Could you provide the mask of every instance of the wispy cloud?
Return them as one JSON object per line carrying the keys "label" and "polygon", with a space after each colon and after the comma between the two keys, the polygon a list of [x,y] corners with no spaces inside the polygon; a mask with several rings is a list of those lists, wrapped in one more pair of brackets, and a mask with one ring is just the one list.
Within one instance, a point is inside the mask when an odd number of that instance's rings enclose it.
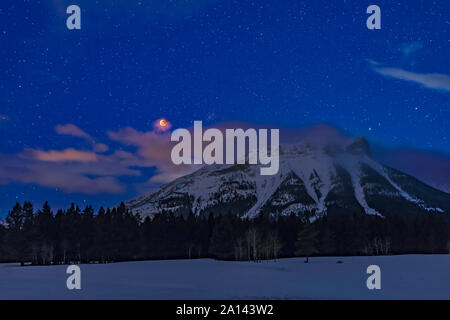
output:
{"label": "wispy cloud", "polygon": [[66,124],[64,125],[57,125],[55,129],[58,134],[65,135],[69,135],[74,137],[78,137],[90,140],[92,140],[92,137],[84,131],[82,130],[78,127],[72,124]]}
{"label": "wispy cloud", "polygon": [[400,50],[405,58],[410,58],[413,54],[417,52],[423,48],[423,46],[422,42],[418,41],[413,41],[415,42],[410,42],[401,44],[400,46]]}
{"label": "wispy cloud", "polygon": [[93,137],[75,125],[73,124],[67,124],[63,125],[57,125],[55,129],[58,134],[63,135],[68,135],[74,137],[82,138],[84,139],[91,144],[94,151],[102,153],[108,151],[109,147],[105,144],[101,143],[97,143]]}
{"label": "wispy cloud", "polygon": [[137,169],[132,167],[138,166],[144,163],[139,157],[127,151],[119,150],[107,155],[101,154],[108,150],[108,146],[102,143],[96,143],[93,137],[73,124],[57,125],[56,130],[58,134],[81,138],[92,146],[92,150],[81,150],[73,146],[60,150],[26,149],[16,154],[0,154],[0,184],[7,184],[15,182],[26,184],[34,184],[46,187],[60,189],[68,193],[100,194],[105,193],[117,194],[125,191],[127,186],[120,180],[124,176],[140,176],[141,172]]}
{"label": "wispy cloud", "polygon": [[[105,193],[116,194],[124,192],[130,185],[122,180],[126,176],[141,177],[141,169],[152,167],[156,168],[156,174],[151,177],[144,183],[135,183],[135,186],[153,187],[161,183],[167,182],[197,169],[197,166],[175,166],[170,159],[170,152],[172,144],[170,140],[170,131],[162,132],[157,128],[147,132],[142,132],[129,127],[114,131],[107,132],[108,139],[122,145],[108,154],[103,154],[109,149],[106,144],[96,142],[92,136],[75,125],[69,124],[56,126],[56,133],[81,138],[92,145],[92,150],[85,150],[72,146],[59,150],[26,149],[16,154],[0,154],[0,184],[7,184],[15,182],[26,184],[34,184],[47,187],[60,189],[68,193],[100,194]],[[129,150],[121,150],[125,147]]]}
{"label": "wispy cloud", "polygon": [[174,143],[170,141],[170,131],[162,133],[155,127],[153,131],[144,132],[138,131],[130,127],[126,127],[117,131],[109,131],[107,136],[111,139],[124,145],[136,148],[135,157],[133,160],[135,166],[148,167],[156,167],[157,170],[155,175],[148,180],[148,185],[164,182],[168,182],[183,175],[190,173],[198,169],[198,166],[190,165],[174,165],[170,158],[171,149]]}
{"label": "wispy cloud", "polygon": [[431,73],[416,73],[397,68],[380,67],[376,67],[372,69],[381,75],[397,79],[411,82],[420,84],[427,88],[438,90],[446,91],[450,91],[450,76],[445,74]]}
{"label": "wispy cloud", "polygon": [[100,194],[104,193],[113,194],[120,194],[126,190],[126,185],[119,180],[120,176],[140,176],[140,171],[130,169],[125,165],[121,164],[120,160],[117,156],[112,156],[107,159],[100,158],[98,162],[56,162],[42,161],[31,158],[23,157],[23,154],[15,155],[0,153],[0,184],[20,183],[25,184],[34,184],[45,187],[60,189],[67,193]]}
{"label": "wispy cloud", "polygon": [[61,151],[55,150],[44,151],[42,150],[27,150],[23,153],[25,157],[29,157],[36,160],[52,162],[93,162],[98,160],[97,156],[94,152],[86,151],[82,151],[76,150],[72,148],[69,148]]}
{"label": "wispy cloud", "polygon": [[[107,137],[117,149],[106,153],[94,150],[84,150],[75,146],[69,146],[61,150],[26,149],[16,154],[0,154],[0,185],[13,183],[32,184],[62,190],[67,193],[100,194],[121,194],[131,187],[137,188],[143,192],[196,170],[201,166],[197,165],[174,165],[170,158],[171,149],[174,143],[170,141],[170,131],[160,132],[155,129],[146,132],[127,127],[118,130],[107,132]],[[397,153],[389,152],[384,155],[386,162],[406,171],[441,189],[450,190],[447,183],[449,176],[441,172],[450,172],[448,157],[432,158],[428,156],[407,152]],[[350,137],[336,129],[325,125],[300,129],[284,129],[281,138],[281,143],[290,143],[300,141],[314,145],[331,143],[339,145],[347,145]],[[68,134],[86,139],[92,136],[75,126],[61,126],[58,133]],[[258,128],[258,125],[245,123],[219,123],[214,126],[222,131],[226,128]],[[145,168],[156,168],[155,173],[146,178],[142,176]],[[83,140],[81,145],[86,146]]]}
{"label": "wispy cloud", "polygon": [[5,121],[9,119],[10,118],[6,115],[2,114],[0,114],[0,121]]}

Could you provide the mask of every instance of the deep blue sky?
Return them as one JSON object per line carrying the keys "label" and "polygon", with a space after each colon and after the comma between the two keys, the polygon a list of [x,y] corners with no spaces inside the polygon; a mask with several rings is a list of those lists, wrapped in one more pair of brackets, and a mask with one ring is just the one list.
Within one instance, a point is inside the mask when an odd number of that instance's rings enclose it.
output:
{"label": "deep blue sky", "polygon": [[[210,124],[234,120],[285,127],[298,127],[321,123],[327,123],[388,147],[406,146],[449,154],[450,149],[449,130],[450,108],[450,42],[450,1],[342,1],[297,1],[262,0],[258,1],[182,0],[164,1],[22,0],[1,0],[0,7],[0,152],[5,157],[20,154],[24,149],[59,150],[74,146],[77,139],[55,134],[56,125],[72,123],[100,141],[109,129],[115,131],[128,126],[140,131],[150,131],[155,120],[164,116],[176,127],[189,127],[195,119]],[[131,184],[147,180],[155,170],[147,167],[138,178],[119,178],[128,187],[119,194],[86,195],[82,192],[71,193],[33,183],[16,181],[0,182],[0,216],[15,202],[30,199],[40,204],[45,198],[58,207],[71,201],[110,205],[120,200],[126,200],[139,192]],[[443,89],[422,86],[421,82],[379,74],[377,68],[409,72],[414,79],[422,79],[424,74],[438,74]],[[69,31],[66,27],[66,6],[78,4],[82,11],[82,30]],[[371,4],[380,5],[382,15],[382,30],[366,30],[366,7]]]}

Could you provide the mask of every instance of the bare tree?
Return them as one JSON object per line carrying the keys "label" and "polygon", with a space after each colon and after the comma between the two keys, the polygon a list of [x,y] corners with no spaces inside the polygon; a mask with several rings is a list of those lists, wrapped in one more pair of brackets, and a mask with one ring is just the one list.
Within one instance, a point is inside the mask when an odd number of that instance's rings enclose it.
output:
{"label": "bare tree", "polygon": [[63,264],[66,264],[67,262],[67,250],[69,246],[68,240],[66,239],[65,238],[62,242],[63,254]]}
{"label": "bare tree", "polygon": [[194,243],[190,242],[187,244],[188,254],[188,258],[191,259],[192,257],[192,250],[193,250],[195,246]]}
{"label": "bare tree", "polygon": [[250,232],[247,231],[246,235],[247,251],[247,255],[248,261],[251,261],[251,236]]}
{"label": "bare tree", "polygon": [[39,248],[37,244],[35,243],[34,242],[31,246],[32,258],[32,264],[38,264],[39,262]]}
{"label": "bare tree", "polygon": [[264,255],[264,259],[267,260],[269,260],[271,256],[272,251],[272,247],[270,239],[265,239],[265,240],[261,242],[261,251]]}
{"label": "bare tree", "polygon": [[235,259],[237,260],[241,260],[243,259],[244,249],[244,245],[245,241],[242,237],[238,237],[235,241]]}
{"label": "bare tree", "polygon": [[272,251],[272,255],[274,260],[276,261],[278,258],[279,253],[282,247],[282,244],[278,236],[278,232],[276,231],[274,231],[270,233],[269,238],[271,243]]}
{"label": "bare tree", "polygon": [[49,264],[53,262],[54,250],[53,246],[48,244],[49,243],[44,243],[41,247],[40,253],[42,262],[44,265]]}
{"label": "bare tree", "polygon": [[258,234],[257,229],[253,226],[249,228],[247,232],[247,241],[249,242],[251,250],[252,250],[252,257],[254,262],[257,262],[258,260]]}

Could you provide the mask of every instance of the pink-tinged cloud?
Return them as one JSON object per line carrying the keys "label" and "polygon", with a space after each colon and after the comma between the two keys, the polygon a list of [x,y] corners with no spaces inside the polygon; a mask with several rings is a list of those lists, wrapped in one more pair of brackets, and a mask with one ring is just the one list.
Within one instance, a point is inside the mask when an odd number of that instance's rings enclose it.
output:
{"label": "pink-tinged cloud", "polygon": [[1,114],[0,115],[0,121],[4,121],[9,120],[9,117],[7,115]]}
{"label": "pink-tinged cloud", "polygon": [[94,138],[90,135],[75,125],[73,124],[67,124],[63,125],[57,125],[55,128],[56,132],[61,135],[68,135],[74,137],[82,138],[86,140],[92,147],[93,151],[97,153],[103,153],[109,150],[109,146],[103,143],[100,143],[96,142]]}
{"label": "pink-tinged cloud", "polygon": [[130,127],[126,127],[117,131],[109,131],[108,136],[110,139],[121,143],[127,146],[132,146],[137,148],[137,155],[150,166],[156,165],[163,161],[170,160],[170,152],[171,148],[170,133],[158,133],[154,131],[144,132],[138,131]]}
{"label": "pink-tinged cloud", "polygon": [[[166,183],[184,175],[191,173],[199,169],[202,165],[174,165],[171,159],[171,151],[176,142],[172,142],[170,138],[170,132],[163,132],[155,130],[146,132],[138,131],[130,127],[126,127],[117,131],[108,131],[108,137],[112,140],[122,143],[126,146],[131,146],[136,148],[136,152],[135,165],[145,167],[156,167],[156,173],[149,179],[147,183],[141,184],[141,187],[146,186],[153,186],[160,183]],[[215,125],[214,127],[220,130],[224,133],[225,129],[236,128],[248,129],[249,128],[257,128],[256,126],[248,123],[236,122],[228,122]],[[193,127],[185,128],[190,131],[193,137]],[[202,129],[204,131],[211,127],[206,126]]]}
{"label": "pink-tinged cloud", "polygon": [[46,151],[34,149],[25,150],[23,154],[24,157],[30,157],[35,160],[53,162],[93,162],[98,160],[96,154],[92,152],[88,151],[81,151],[71,148],[60,151],[54,150]]}
{"label": "pink-tinged cloud", "polygon": [[95,143],[93,146],[93,151],[99,153],[103,153],[109,150],[109,148],[106,144],[100,143]]}
{"label": "pink-tinged cloud", "polygon": [[[171,151],[176,142],[170,141],[171,131],[161,132],[154,130],[145,132],[129,127],[113,131],[108,131],[107,135],[109,139],[123,146],[106,154],[108,146],[93,142],[93,151],[88,151],[73,147],[58,151],[33,149],[10,155],[0,155],[0,184],[6,184],[14,182],[33,184],[48,187],[61,189],[67,192],[77,192],[91,194],[111,193],[116,194],[125,192],[127,185],[120,180],[124,177],[140,177],[142,168],[154,167],[156,171],[147,181],[132,184],[141,192],[145,192],[153,188],[199,169],[202,165],[174,165],[170,157]],[[382,162],[393,167],[410,174],[431,185],[444,190],[450,191],[450,157],[430,154],[418,151],[386,151],[383,156]],[[322,125],[301,129],[280,129],[280,143],[302,142],[316,145],[330,143],[345,146],[351,138],[331,126]],[[228,128],[256,129],[272,127],[238,122],[229,122],[213,125],[223,131]],[[78,127],[65,125],[61,132],[71,132],[80,137],[80,132],[73,129]],[[203,130],[210,128],[205,126]],[[85,133],[84,137],[89,136]]]}
{"label": "pink-tinged cloud", "polygon": [[0,154],[0,184],[8,184],[13,182],[17,182],[25,184],[34,184],[45,187],[60,189],[67,193],[102,194],[102,193],[119,194],[125,191],[125,185],[119,181],[118,177],[122,175],[139,175],[139,173],[116,164],[111,165],[107,163],[93,165],[85,163],[45,162],[22,158],[17,156],[5,155]]}
{"label": "pink-tinged cloud", "polygon": [[72,124],[67,124],[65,125],[57,125],[55,129],[58,134],[65,135],[69,135],[74,137],[78,137],[90,140],[92,140],[92,137],[84,131],[82,130],[78,127]]}
{"label": "pink-tinged cloud", "polygon": [[192,172],[199,168],[198,166],[184,165],[174,165],[170,157],[172,147],[175,143],[170,140],[171,132],[158,132],[154,130],[146,132],[137,131],[129,126],[118,131],[109,131],[108,135],[110,139],[121,143],[127,146],[135,147],[136,149],[133,160],[134,166],[149,167],[156,167],[157,170],[155,175],[149,179],[150,184],[167,182],[184,175]]}
{"label": "pink-tinged cloud", "polygon": [[[182,167],[173,165],[170,159],[170,133],[158,133],[154,131],[146,132],[141,132],[131,128],[125,128],[116,132],[112,131],[108,133],[109,138],[133,149],[129,150],[113,150],[112,154],[105,155],[99,153],[109,150],[106,144],[93,143],[93,148],[95,152],[70,148],[62,150],[49,150],[29,149],[14,155],[0,155],[0,184],[5,184],[13,182],[31,183],[43,186],[59,188],[67,192],[78,192],[91,194],[106,193],[119,193],[125,191],[125,184],[119,180],[124,176],[141,176],[141,171],[135,168],[144,167],[156,167],[157,171],[154,182],[166,182],[170,179],[186,174]],[[76,126],[70,125],[58,126],[57,132],[74,136],[86,138],[90,136]]]}

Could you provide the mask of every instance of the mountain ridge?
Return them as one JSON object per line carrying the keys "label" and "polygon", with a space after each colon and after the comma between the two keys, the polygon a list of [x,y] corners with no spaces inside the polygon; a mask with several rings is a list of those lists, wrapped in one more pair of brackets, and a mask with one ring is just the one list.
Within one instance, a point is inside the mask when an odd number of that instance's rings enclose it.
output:
{"label": "mountain ridge", "polygon": [[126,202],[126,206],[143,218],[165,212],[185,215],[192,211],[195,215],[220,214],[231,211],[242,217],[251,219],[261,214],[273,216],[296,214],[312,221],[326,214],[343,211],[358,212],[383,217],[388,214],[398,213],[409,214],[434,212],[441,214],[450,212],[450,194],[438,190],[405,173],[380,164],[371,157],[369,143],[362,137],[354,139],[338,140],[331,142],[304,141],[280,146],[280,168],[278,174],[271,176],[260,176],[258,172],[259,165],[215,165],[205,166],[190,174],[177,179],[152,192]]}

